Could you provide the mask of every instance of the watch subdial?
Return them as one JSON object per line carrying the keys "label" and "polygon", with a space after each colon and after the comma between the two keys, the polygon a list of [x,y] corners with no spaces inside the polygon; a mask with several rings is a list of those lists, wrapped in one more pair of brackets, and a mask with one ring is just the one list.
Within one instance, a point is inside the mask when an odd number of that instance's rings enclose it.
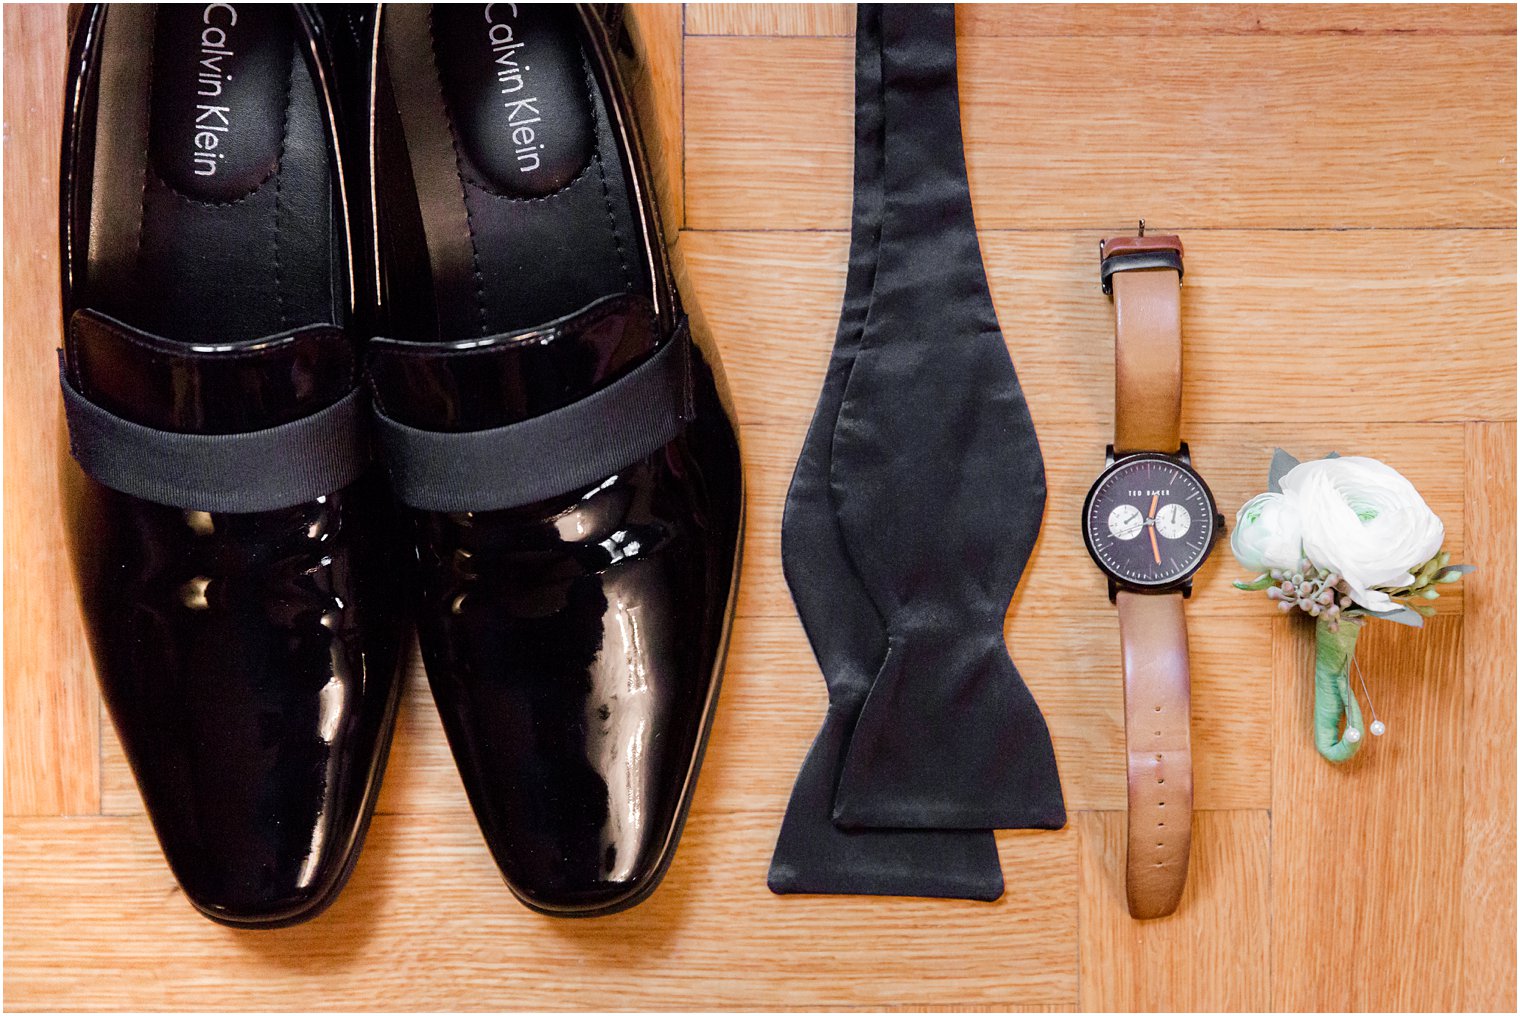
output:
{"label": "watch subdial", "polygon": [[1190,530],[1192,521],[1190,513],[1182,504],[1172,503],[1162,507],[1156,515],[1155,526],[1159,535],[1168,539],[1178,539],[1186,535]]}
{"label": "watch subdial", "polygon": [[1119,540],[1130,540],[1139,536],[1144,528],[1145,520],[1138,508],[1128,504],[1122,504],[1113,509],[1108,518],[1108,526],[1110,534]]}

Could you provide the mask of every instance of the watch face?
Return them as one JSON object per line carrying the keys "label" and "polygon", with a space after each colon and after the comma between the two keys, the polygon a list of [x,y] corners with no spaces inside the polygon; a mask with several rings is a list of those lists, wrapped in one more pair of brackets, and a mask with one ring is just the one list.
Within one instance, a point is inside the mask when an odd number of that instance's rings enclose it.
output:
{"label": "watch face", "polygon": [[1208,555],[1216,536],[1217,514],[1212,494],[1196,472],[1171,456],[1141,454],[1120,459],[1100,476],[1089,493],[1084,510],[1084,537],[1088,550],[1101,569],[1122,585],[1145,588],[1162,588],[1179,584],[1196,572]]}

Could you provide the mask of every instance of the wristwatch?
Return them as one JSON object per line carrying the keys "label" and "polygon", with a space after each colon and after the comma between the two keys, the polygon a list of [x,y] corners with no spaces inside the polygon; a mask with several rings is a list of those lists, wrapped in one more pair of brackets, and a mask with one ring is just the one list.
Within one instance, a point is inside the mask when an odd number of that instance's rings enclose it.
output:
{"label": "wristwatch", "polygon": [[1195,575],[1225,527],[1209,487],[1191,464],[1188,447],[1180,438],[1182,379],[1180,305],[1183,247],[1177,236],[1145,236],[1143,219],[1137,235],[1100,242],[1101,284],[1115,307],[1115,429],[1105,468],[1090,489],[1083,507],[1083,536],[1088,551],[1108,580],[1110,598],[1118,609],[1125,690],[1125,719],[1128,783],[1127,895],[1130,914],[1140,920],[1168,915],[1175,910],[1186,880],[1191,835],[1192,785],[1189,654],[1183,606]]}

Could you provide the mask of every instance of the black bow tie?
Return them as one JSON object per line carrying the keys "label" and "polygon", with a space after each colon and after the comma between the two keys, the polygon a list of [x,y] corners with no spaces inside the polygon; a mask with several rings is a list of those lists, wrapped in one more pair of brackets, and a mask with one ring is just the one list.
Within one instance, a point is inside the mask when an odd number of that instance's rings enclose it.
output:
{"label": "black bow tie", "polygon": [[1061,828],[1065,813],[1051,742],[1043,718],[1008,655],[1002,636],[1003,617],[1038,533],[1045,497],[1043,464],[1031,419],[995,316],[976,236],[962,150],[952,5],[860,5],[857,32],[855,195],[850,260],[841,320],[824,385],[787,497],[781,538],[785,576],[829,689],[829,712],[794,788],[772,864],[769,886],[776,892],[854,893],[996,899],[1003,884],[992,828]]}

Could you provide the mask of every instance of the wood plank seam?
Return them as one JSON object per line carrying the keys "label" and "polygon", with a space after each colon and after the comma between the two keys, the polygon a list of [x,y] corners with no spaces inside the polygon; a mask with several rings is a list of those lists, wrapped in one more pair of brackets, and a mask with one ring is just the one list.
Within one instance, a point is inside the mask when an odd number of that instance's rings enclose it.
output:
{"label": "wood plank seam", "polygon": [[[1292,233],[1315,234],[1358,233],[1412,233],[1514,232],[1516,227],[1508,225],[1419,225],[1403,226],[1381,225],[1305,226],[1273,226],[1269,225],[1229,226],[1177,225],[1151,226],[1148,219],[1148,230],[1157,231],[1200,233]],[[695,234],[729,234],[740,236],[751,234],[803,234],[850,235],[851,227],[749,227],[725,226],[683,226],[680,232]],[[977,226],[977,235],[1066,234],[1098,231],[1088,223],[1067,223],[1024,227],[1006,226]]]}
{"label": "wood plank seam", "polygon": [[[1387,4],[1380,10],[1369,4],[1344,4],[1326,21],[1316,25],[1312,15],[1296,26],[1281,19],[1294,12],[1291,4],[1242,4],[1234,11],[1219,12],[1204,4],[1142,5],[1091,4],[1078,14],[1052,4],[1022,4],[1018,13],[1003,10],[1007,5],[986,5],[992,9],[969,8],[964,12],[961,33],[1032,39],[1166,34],[1171,37],[1198,38],[1223,35],[1284,36],[1514,35],[1515,23],[1512,11],[1492,9],[1509,5],[1449,4],[1440,12],[1420,11],[1418,4]],[[852,36],[852,12],[846,4],[707,4],[700,11],[707,28],[688,32],[696,38],[836,38]],[[742,14],[768,14],[771,24],[757,29],[744,21]],[[1397,23],[1378,25],[1354,19],[1357,13],[1370,18],[1373,13]],[[1082,26],[1059,30],[1062,24]],[[1212,17],[1196,16],[1202,10]]]}
{"label": "wood plank seam", "polygon": [[681,126],[681,150],[679,154],[680,162],[681,190],[680,221],[673,235],[677,235],[686,229],[688,219],[687,206],[687,113],[686,107],[687,101],[686,74],[688,4],[683,3],[681,13]]}

